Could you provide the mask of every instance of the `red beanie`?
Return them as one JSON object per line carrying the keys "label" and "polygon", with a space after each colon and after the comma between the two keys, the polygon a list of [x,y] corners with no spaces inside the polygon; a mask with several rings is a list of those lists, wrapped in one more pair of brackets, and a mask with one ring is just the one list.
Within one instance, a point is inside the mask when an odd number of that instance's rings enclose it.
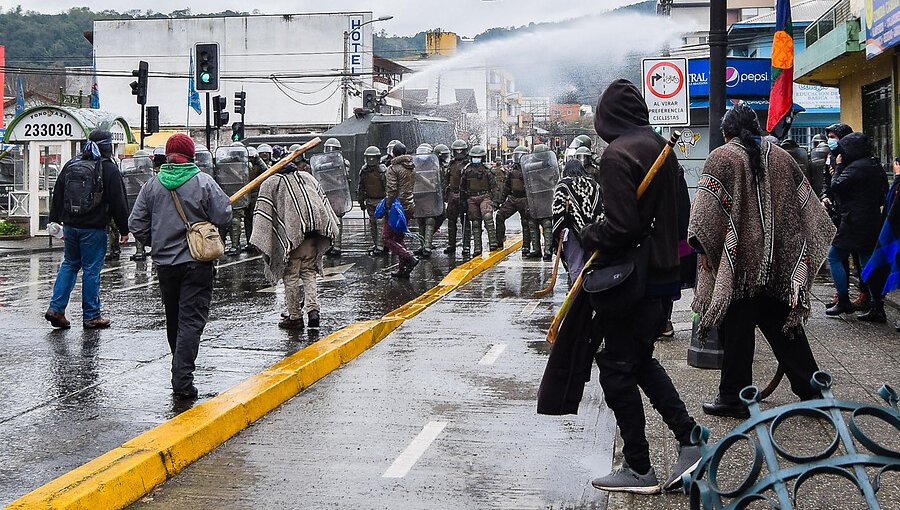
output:
{"label": "red beanie", "polygon": [[187,163],[193,161],[195,153],[195,143],[189,136],[180,133],[172,136],[168,139],[165,149],[166,153],[167,161],[171,163]]}

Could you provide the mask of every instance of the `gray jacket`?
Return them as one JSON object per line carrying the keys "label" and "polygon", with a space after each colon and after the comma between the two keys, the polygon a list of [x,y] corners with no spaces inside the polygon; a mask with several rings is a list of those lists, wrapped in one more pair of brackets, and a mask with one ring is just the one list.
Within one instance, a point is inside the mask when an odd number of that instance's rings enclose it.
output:
{"label": "gray jacket", "polygon": [[[175,265],[193,261],[186,239],[186,229],[176,209],[171,193],[161,183],[157,177],[147,182],[140,191],[129,219],[129,229],[138,241],[151,247],[151,256],[155,265]],[[180,186],[176,191],[189,223],[200,221],[208,221],[219,226],[228,225],[232,217],[232,209],[227,196],[210,175],[200,172]]]}

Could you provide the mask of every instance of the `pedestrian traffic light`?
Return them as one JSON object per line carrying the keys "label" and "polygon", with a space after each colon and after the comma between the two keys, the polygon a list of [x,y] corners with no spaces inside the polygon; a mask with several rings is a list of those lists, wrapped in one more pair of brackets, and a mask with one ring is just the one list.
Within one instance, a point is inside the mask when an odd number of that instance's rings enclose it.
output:
{"label": "pedestrian traffic light", "polygon": [[556,136],[558,137],[555,137],[555,146],[558,147],[560,146],[560,141],[561,143],[560,137]]}
{"label": "pedestrian traffic light", "polygon": [[378,108],[378,99],[376,91],[372,89],[363,90],[363,108],[373,111],[376,111]]}
{"label": "pedestrian traffic light", "polygon": [[241,141],[244,137],[244,122],[233,122],[232,125],[232,141]]}
{"label": "pedestrian traffic light", "polygon": [[197,56],[197,63],[195,71],[195,86],[197,91],[217,91],[219,88],[219,49],[217,43],[197,43],[195,46],[195,52]]}
{"label": "pedestrian traffic light", "polygon": [[245,113],[246,101],[246,92],[242,91],[235,93],[234,113],[243,117]]}
{"label": "pedestrian traffic light", "polygon": [[130,86],[132,90],[132,94],[136,96],[137,103],[143,106],[146,104],[147,96],[148,74],[148,63],[145,61],[140,61],[138,69],[132,71],[132,75],[138,79],[131,83]]}
{"label": "pedestrian traffic light", "polygon": [[227,106],[227,98],[220,96],[213,96],[213,109],[214,113],[213,118],[215,127],[220,128],[228,123],[229,118],[229,114],[226,110]]}
{"label": "pedestrian traffic light", "polygon": [[147,106],[146,109],[147,123],[147,127],[146,131],[148,135],[149,134],[157,133],[160,131],[159,114],[159,106]]}

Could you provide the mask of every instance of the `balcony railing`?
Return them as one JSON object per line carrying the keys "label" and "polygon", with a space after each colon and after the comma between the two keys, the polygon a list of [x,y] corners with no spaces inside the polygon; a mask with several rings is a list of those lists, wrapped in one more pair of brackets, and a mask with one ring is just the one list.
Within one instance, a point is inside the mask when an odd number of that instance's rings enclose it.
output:
{"label": "balcony railing", "polygon": [[851,18],[850,0],[840,0],[821,16],[805,30],[805,35],[806,47],[810,46],[840,25]]}

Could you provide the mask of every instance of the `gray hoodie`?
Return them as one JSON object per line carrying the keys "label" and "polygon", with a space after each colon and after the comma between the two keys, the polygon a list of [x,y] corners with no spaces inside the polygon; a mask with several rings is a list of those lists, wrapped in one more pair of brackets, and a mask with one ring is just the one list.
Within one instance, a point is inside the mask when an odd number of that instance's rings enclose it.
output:
{"label": "gray hoodie", "polygon": [[[169,190],[162,185],[157,177],[147,182],[140,191],[129,219],[129,227],[132,234],[142,243],[151,247],[151,256],[155,265],[175,265],[195,261],[192,257],[187,243],[185,226],[178,213]],[[176,189],[181,204],[189,223],[200,221],[208,221],[218,226],[229,225],[232,217],[232,208],[229,202],[229,198],[209,175],[200,172]]]}

